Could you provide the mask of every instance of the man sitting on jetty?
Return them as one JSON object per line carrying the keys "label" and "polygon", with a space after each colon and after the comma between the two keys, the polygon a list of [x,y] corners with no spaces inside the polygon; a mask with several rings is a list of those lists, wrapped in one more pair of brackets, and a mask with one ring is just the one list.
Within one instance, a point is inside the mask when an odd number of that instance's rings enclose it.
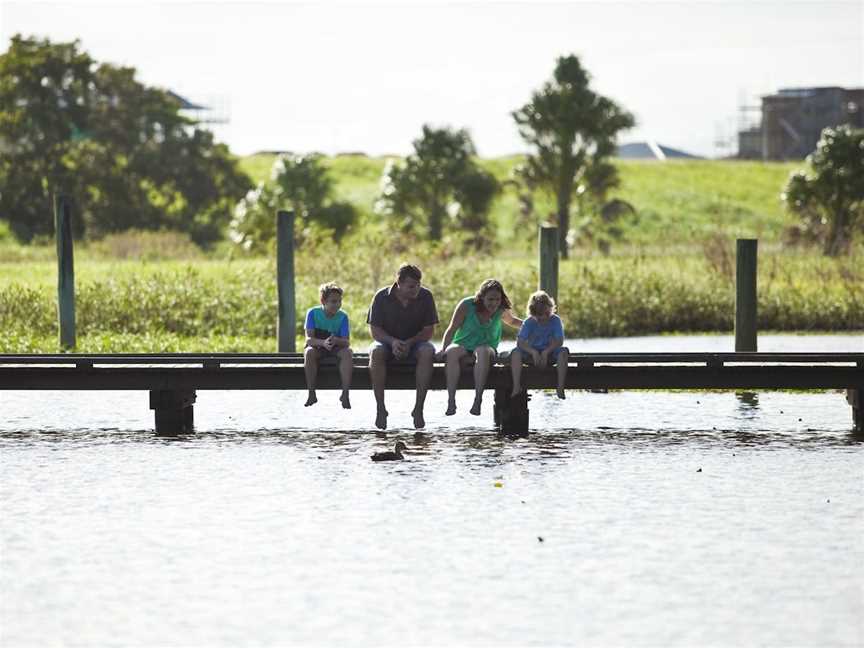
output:
{"label": "man sitting on jetty", "polygon": [[434,347],[430,341],[434,333],[435,326],[439,321],[433,295],[429,290],[421,286],[422,272],[416,265],[403,264],[398,270],[395,284],[381,289],[374,296],[367,315],[367,321],[373,341],[369,351],[369,371],[377,406],[376,427],[382,430],[386,429],[388,412],[385,407],[384,394],[386,382],[387,362],[393,359],[416,362],[416,400],[412,414],[414,427],[418,429],[425,427],[424,406],[433,368]]}

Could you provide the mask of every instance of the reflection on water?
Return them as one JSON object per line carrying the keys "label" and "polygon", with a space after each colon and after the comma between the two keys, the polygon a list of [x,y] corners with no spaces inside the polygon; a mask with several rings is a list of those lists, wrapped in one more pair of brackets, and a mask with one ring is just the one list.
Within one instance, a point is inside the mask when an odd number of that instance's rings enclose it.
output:
{"label": "reflection on water", "polygon": [[741,405],[740,410],[742,414],[751,413],[755,414],[759,407],[759,395],[755,392],[736,392],[736,397]]}

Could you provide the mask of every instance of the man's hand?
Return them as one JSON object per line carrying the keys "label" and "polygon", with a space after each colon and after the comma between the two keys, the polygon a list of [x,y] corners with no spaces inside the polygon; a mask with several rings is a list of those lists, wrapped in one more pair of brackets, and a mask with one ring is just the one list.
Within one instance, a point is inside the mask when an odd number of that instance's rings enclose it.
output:
{"label": "man's hand", "polygon": [[408,344],[402,340],[394,339],[391,346],[393,354],[396,359],[403,359],[407,357],[409,350]]}
{"label": "man's hand", "polygon": [[324,340],[322,344],[322,345],[326,350],[331,351],[333,350],[336,345],[332,335],[331,336]]}

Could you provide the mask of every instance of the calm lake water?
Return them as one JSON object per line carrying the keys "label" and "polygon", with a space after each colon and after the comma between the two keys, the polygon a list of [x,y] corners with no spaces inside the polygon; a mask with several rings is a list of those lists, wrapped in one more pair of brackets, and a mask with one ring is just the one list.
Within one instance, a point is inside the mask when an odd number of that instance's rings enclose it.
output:
{"label": "calm lake water", "polygon": [[[388,393],[392,429],[384,439],[373,434],[374,404],[370,392],[355,393],[350,413],[337,408],[337,392],[321,391],[319,405],[305,410],[300,392],[198,392],[195,436],[181,440],[154,439],[146,393],[0,392],[0,645],[7,647],[57,645],[207,646],[344,644],[361,645],[818,646],[864,645],[864,445],[850,434],[851,412],[842,393],[569,392],[565,402],[538,391],[531,402],[532,436],[508,441],[491,434],[491,392],[479,418],[468,415],[471,394],[459,392],[459,414],[445,418],[446,395],[434,392],[428,401],[426,434],[417,438],[410,426],[411,393]],[[728,335],[570,341],[575,351],[729,351]],[[864,336],[763,336],[762,351],[864,351]],[[408,444],[408,461],[376,464],[368,456],[401,438]]]}

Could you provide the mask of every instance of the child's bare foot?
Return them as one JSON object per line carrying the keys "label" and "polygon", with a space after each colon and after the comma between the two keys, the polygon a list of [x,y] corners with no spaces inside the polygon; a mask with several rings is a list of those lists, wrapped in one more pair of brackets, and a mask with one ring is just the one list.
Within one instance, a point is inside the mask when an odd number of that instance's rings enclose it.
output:
{"label": "child's bare foot", "polygon": [[383,408],[378,408],[376,418],[375,424],[378,429],[382,430],[386,430],[387,424],[387,420],[388,412]]}
{"label": "child's bare foot", "polygon": [[412,412],[413,422],[415,429],[420,429],[425,428],[425,421],[423,411],[416,408]]}
{"label": "child's bare foot", "polygon": [[562,400],[566,400],[566,395],[564,389],[560,388],[558,389],[557,390],[557,397]]}
{"label": "child's bare foot", "polygon": [[470,410],[471,415],[479,416],[481,413],[482,397],[475,397],[474,401]]}
{"label": "child's bare foot", "polygon": [[456,411],[456,405],[455,400],[448,400],[448,403],[447,408],[445,414],[446,416],[450,416],[455,415]]}
{"label": "child's bare foot", "polygon": [[315,392],[316,391],[310,390],[309,393],[307,400],[304,405],[304,407],[308,407],[317,403],[317,396]]}
{"label": "child's bare foot", "polygon": [[341,394],[340,401],[344,409],[351,409],[351,405],[348,392],[346,391]]}

